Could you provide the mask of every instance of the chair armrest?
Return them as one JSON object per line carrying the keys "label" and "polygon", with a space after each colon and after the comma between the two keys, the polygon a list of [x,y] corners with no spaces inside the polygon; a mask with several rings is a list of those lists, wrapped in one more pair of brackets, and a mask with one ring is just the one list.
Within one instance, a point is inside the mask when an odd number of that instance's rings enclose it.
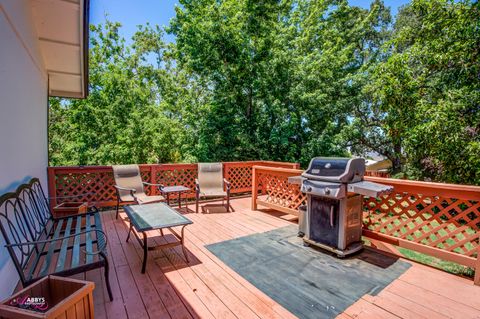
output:
{"label": "chair armrest", "polygon": [[162,187],[166,187],[162,184],[158,184],[145,182],[142,182],[144,185],[157,187],[160,191],[164,188]]}
{"label": "chair armrest", "polygon": [[231,185],[229,181],[228,180],[224,178],[223,181],[226,187],[227,191],[229,191],[231,187]]}
{"label": "chair armrest", "polygon": [[131,196],[137,201],[137,197],[135,196],[136,190],[136,189],[131,188],[127,188],[116,185],[113,186],[116,188],[117,194],[117,196],[120,200],[119,190],[128,191],[129,191]]}
{"label": "chair armrest", "polygon": [[79,233],[69,235],[47,240],[43,240],[26,242],[10,244],[3,245],[6,247],[11,247],[32,246],[36,246],[42,244],[52,243],[79,236],[89,233],[95,232],[97,235],[97,240],[96,238],[97,244],[99,249],[97,251],[89,252],[84,249],[81,249],[87,254],[94,255],[96,254],[105,253],[107,245],[107,237],[104,231],[97,229],[91,229],[91,230],[79,232]]}
{"label": "chair armrest", "polygon": [[136,191],[136,189],[132,188],[127,188],[116,185],[113,186],[118,190],[129,191],[135,193]]}

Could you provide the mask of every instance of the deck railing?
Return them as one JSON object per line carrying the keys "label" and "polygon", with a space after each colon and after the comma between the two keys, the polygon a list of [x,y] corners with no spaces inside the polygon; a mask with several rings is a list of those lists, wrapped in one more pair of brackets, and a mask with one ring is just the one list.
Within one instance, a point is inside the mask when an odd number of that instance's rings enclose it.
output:
{"label": "deck railing", "polygon": [[[116,204],[116,192],[114,186],[113,172],[111,166],[74,166],[70,167],[48,167],[49,193],[52,207],[65,200],[61,197],[76,195],[82,195],[81,201],[86,201],[98,207],[108,207]],[[150,183],[160,183],[168,186],[175,185],[183,185],[189,187],[192,191],[186,195],[192,198],[194,197],[195,178],[197,177],[197,163],[192,164],[147,164],[139,165],[143,180]],[[252,186],[252,168],[255,164],[269,167],[290,168],[298,168],[299,164],[295,163],[264,161],[249,161],[247,162],[223,162],[224,177],[230,181],[231,185],[231,191],[233,194],[251,192]],[[147,194],[158,194],[158,190],[155,188],[146,187]]]}
{"label": "deck railing", "polygon": [[[364,197],[364,217],[363,234],[374,241],[395,245],[416,251],[446,260],[455,262],[475,269],[475,283],[480,286],[480,187],[471,186],[423,182],[376,177],[366,177],[367,180],[394,186],[394,192],[379,198]],[[256,210],[258,205],[264,206],[291,214],[298,215],[298,206],[305,204],[306,196],[300,192],[299,185],[288,184],[288,177],[301,174],[302,170],[254,166],[253,171],[253,177],[252,210]]]}
{"label": "deck railing", "polygon": [[[364,226],[363,233],[374,242],[395,245],[461,264],[476,269],[475,283],[480,285],[480,187],[401,180],[376,177],[366,177],[367,180],[388,184],[394,186],[394,192],[380,198],[364,198]],[[256,210],[258,205],[272,208],[289,214],[298,215],[298,207],[305,203],[305,195],[301,193],[298,185],[288,183],[288,177],[302,174],[298,164],[293,163],[258,161],[248,162],[224,162],[224,175],[232,184],[232,193],[252,193],[252,209]],[[49,182],[49,195],[52,199],[51,204],[56,205],[66,196],[86,194],[82,199],[100,207],[111,206],[116,204],[113,174],[111,166],[83,166],[79,167],[52,167],[48,168]],[[184,185],[193,189],[187,196],[194,198],[194,181],[197,175],[197,164],[146,164],[140,166],[143,180],[152,183],[161,183],[167,185]],[[157,194],[159,190],[147,188],[148,193]]]}

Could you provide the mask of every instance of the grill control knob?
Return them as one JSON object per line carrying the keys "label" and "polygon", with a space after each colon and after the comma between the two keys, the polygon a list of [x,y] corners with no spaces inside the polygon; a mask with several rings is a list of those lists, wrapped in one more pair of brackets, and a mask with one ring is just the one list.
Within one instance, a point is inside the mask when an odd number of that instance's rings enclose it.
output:
{"label": "grill control knob", "polygon": [[312,191],[312,187],[310,186],[308,186],[307,189],[308,192],[311,192]]}
{"label": "grill control knob", "polygon": [[324,191],[325,194],[328,195],[329,195],[331,191],[327,186]]}

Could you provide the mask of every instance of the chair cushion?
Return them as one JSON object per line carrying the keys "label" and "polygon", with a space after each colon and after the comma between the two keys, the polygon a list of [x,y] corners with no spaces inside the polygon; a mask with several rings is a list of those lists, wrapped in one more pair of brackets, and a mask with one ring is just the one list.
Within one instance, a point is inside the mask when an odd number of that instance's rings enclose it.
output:
{"label": "chair cushion", "polygon": [[164,201],[165,199],[163,196],[159,195],[155,195],[149,196],[145,194],[140,195],[142,196],[137,196],[138,200],[138,203],[141,204],[151,203]]}
{"label": "chair cushion", "polygon": [[[135,195],[138,200],[138,204],[142,204],[158,202],[164,201],[165,199],[163,196],[159,195],[149,196],[143,193],[144,194],[135,194]],[[121,201],[126,202],[135,202],[135,199],[130,195],[124,195],[126,196],[121,196]]]}
{"label": "chair cushion", "polygon": [[[135,164],[130,165],[116,165],[112,166],[115,181],[116,185],[124,188],[135,189],[135,196],[141,196],[141,194],[144,194],[144,189],[139,166]],[[123,201],[133,201],[129,191],[123,190],[119,190],[120,199]]]}
{"label": "chair cushion", "polygon": [[201,189],[200,194],[200,196],[205,197],[216,197],[227,196],[227,192],[222,189],[209,189],[205,190]]}
{"label": "chair cushion", "polygon": [[222,163],[198,163],[198,179],[201,193],[209,193],[218,192],[220,189],[223,193],[223,168]]}
{"label": "chair cushion", "polygon": [[136,164],[130,164],[128,165],[113,165],[112,168],[114,172],[114,176],[115,178],[120,177],[118,178],[139,176],[140,174],[140,170],[138,165]]}

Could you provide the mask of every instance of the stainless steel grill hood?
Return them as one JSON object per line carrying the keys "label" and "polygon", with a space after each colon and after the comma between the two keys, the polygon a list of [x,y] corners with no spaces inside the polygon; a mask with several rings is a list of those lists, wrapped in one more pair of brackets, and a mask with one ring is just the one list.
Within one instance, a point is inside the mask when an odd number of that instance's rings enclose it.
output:
{"label": "stainless steel grill hood", "polygon": [[312,180],[316,180],[339,183],[349,183],[361,181],[365,173],[365,160],[362,158],[338,158],[316,157],[311,160],[308,168],[302,175],[302,177]]}

